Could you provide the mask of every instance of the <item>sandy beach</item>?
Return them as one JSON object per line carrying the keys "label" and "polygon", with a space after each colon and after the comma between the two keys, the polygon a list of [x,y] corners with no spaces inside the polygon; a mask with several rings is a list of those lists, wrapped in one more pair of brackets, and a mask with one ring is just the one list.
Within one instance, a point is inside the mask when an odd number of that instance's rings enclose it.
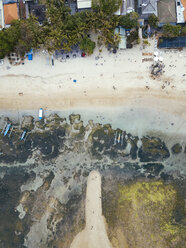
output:
{"label": "sandy beach", "polygon": [[[161,107],[167,111],[167,100],[174,105],[176,100],[176,102],[185,104],[186,88],[186,50],[178,51],[161,51],[161,55],[163,56],[165,65],[165,72],[161,77],[154,80],[150,75],[150,67],[152,62],[146,61],[142,62],[142,59],[152,57],[141,55],[146,52],[154,53],[154,40],[150,40],[151,45],[141,51],[139,45],[131,49],[120,51],[116,54],[109,54],[108,50],[103,50],[101,54],[97,50],[91,57],[70,59],[65,62],[55,61],[55,66],[47,63],[46,56],[40,53],[35,55],[33,61],[25,61],[25,65],[15,66],[9,66],[7,60],[0,68],[0,109],[37,109],[42,107],[46,110],[61,110],[80,107],[95,107],[99,108],[104,106],[125,106],[132,103],[137,99],[144,99],[141,105],[146,105],[146,101],[150,104],[155,104],[163,99],[166,103]],[[72,82],[75,78],[76,83]]]}
{"label": "sandy beach", "polygon": [[102,215],[101,191],[101,177],[100,173],[96,171],[92,171],[89,175],[87,183],[86,200],[86,207],[85,211],[86,225],[85,229],[76,236],[73,241],[70,248],[99,248],[97,247],[104,248],[112,248],[112,247],[107,236],[106,230],[105,227],[104,218]]}

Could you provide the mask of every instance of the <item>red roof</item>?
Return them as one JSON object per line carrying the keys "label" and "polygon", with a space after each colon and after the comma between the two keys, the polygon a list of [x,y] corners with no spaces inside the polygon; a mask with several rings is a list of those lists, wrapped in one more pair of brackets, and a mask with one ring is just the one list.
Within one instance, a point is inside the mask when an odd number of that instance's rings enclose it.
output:
{"label": "red roof", "polygon": [[4,15],[5,23],[6,25],[8,24],[12,24],[10,23],[14,20],[18,20],[19,19],[18,15],[18,11],[17,4],[15,3],[11,4],[5,4],[4,7]]}
{"label": "red roof", "polygon": [[186,0],[181,0],[182,4],[184,7],[185,8],[184,13],[184,19],[186,23]]}

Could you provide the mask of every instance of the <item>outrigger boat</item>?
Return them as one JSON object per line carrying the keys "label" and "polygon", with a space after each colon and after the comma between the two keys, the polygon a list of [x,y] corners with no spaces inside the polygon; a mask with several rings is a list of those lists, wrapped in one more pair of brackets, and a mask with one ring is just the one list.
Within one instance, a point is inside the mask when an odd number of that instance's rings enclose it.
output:
{"label": "outrigger boat", "polygon": [[124,134],[123,130],[121,135],[120,133],[118,134],[117,130],[114,137],[114,145],[116,145],[116,143],[120,143],[122,147],[123,144]]}
{"label": "outrigger boat", "polygon": [[121,136],[120,134],[121,133],[119,133],[117,141],[118,141],[119,144]]}
{"label": "outrigger boat", "polygon": [[4,136],[6,136],[10,129],[11,128],[11,124],[10,123],[8,124],[7,125],[4,132]]}
{"label": "outrigger boat", "polygon": [[114,145],[116,145],[117,135],[117,131],[116,131],[114,139]]}
{"label": "outrigger boat", "polygon": [[39,111],[39,120],[42,120],[43,116],[43,108],[40,108]]}
{"label": "outrigger boat", "polygon": [[3,134],[8,124],[7,121],[1,133],[2,134]]}
{"label": "outrigger boat", "polygon": [[25,129],[21,134],[20,136],[20,140],[24,140],[25,141],[26,140],[26,136],[27,132]]}

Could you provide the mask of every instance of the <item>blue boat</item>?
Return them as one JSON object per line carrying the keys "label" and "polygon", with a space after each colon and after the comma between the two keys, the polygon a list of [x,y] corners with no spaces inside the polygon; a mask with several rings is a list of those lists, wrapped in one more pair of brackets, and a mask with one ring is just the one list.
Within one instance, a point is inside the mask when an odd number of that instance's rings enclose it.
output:
{"label": "blue boat", "polygon": [[1,130],[1,134],[3,134],[8,124],[9,123],[6,123],[2,131]]}
{"label": "blue boat", "polygon": [[5,137],[9,131],[11,127],[11,124],[8,124],[5,130],[4,135]]}
{"label": "blue boat", "polygon": [[25,140],[26,139],[26,135],[27,131],[24,131],[21,133],[20,140]]}
{"label": "blue boat", "polygon": [[39,111],[39,120],[42,120],[43,116],[43,108],[40,108]]}

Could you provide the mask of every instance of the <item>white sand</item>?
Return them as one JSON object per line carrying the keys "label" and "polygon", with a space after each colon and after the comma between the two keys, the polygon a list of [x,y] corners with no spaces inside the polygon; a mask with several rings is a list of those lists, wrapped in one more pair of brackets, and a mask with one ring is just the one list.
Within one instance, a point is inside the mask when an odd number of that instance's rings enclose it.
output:
{"label": "white sand", "polygon": [[[151,62],[142,62],[142,59],[150,56],[142,56],[142,52],[154,52],[153,45],[154,40],[151,40],[152,46],[141,51],[139,46],[132,49],[121,51],[116,54],[110,54],[105,50],[102,52],[99,60],[95,60],[95,56],[100,55],[96,51],[92,56],[85,58],[79,58],[67,60],[67,62],[62,62],[55,60],[55,66],[46,65],[46,56],[39,54],[35,56],[33,61],[26,61],[25,65],[13,66],[7,71],[7,63],[0,67],[0,109],[37,109],[41,107],[52,110],[62,110],[72,108],[83,107],[119,106],[127,104],[127,102],[140,97],[154,97],[160,99],[177,99],[179,93],[179,100],[185,100],[186,78],[183,74],[186,73],[186,49],[181,52],[162,53],[166,64],[165,73],[160,80],[153,80],[149,75],[149,68]],[[162,90],[162,86],[165,81],[171,83]],[[77,79],[77,83],[73,83],[73,79]],[[169,64],[175,66],[177,67],[169,67]],[[147,85],[150,89],[146,89]]]}
{"label": "white sand", "polygon": [[101,193],[101,177],[100,173],[96,171],[92,171],[89,175],[87,183],[86,200],[86,207],[85,211],[86,219],[86,225],[85,229],[76,236],[73,241],[71,245],[71,248],[110,248],[112,247],[109,241],[106,231],[105,227],[104,218],[102,215]]}

